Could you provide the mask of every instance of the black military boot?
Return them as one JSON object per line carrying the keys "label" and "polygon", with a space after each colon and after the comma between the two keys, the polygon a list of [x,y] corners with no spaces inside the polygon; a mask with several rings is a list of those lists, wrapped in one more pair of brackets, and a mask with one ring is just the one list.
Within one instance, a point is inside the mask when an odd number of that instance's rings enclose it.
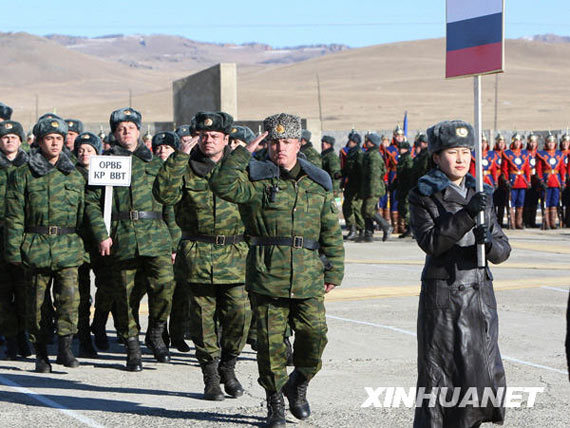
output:
{"label": "black military boot", "polygon": [[355,239],[357,235],[356,226],[354,225],[352,225],[349,230],[349,232],[344,238],[344,240],[351,240]]}
{"label": "black military boot", "polygon": [[204,399],[212,401],[223,401],[225,398],[225,396],[221,389],[220,384],[220,376],[218,372],[218,366],[219,360],[215,358],[214,360],[201,366],[205,388],[204,389]]}
{"label": "black military boot", "polygon": [[18,354],[23,357],[27,357],[33,354],[31,350],[30,345],[27,334],[26,332],[21,332],[17,334],[18,350]]}
{"label": "black military boot", "polygon": [[171,347],[175,348],[180,352],[186,353],[190,351],[190,348],[183,338],[175,338],[171,335]]}
{"label": "black military boot", "polygon": [[290,411],[297,419],[304,420],[310,416],[310,408],[306,396],[308,385],[308,381],[301,373],[294,369],[283,389],[283,391],[289,402]]}
{"label": "black military boot", "polygon": [[127,352],[126,370],[133,372],[139,372],[143,369],[142,365],[142,361],[140,345],[138,337],[130,337],[125,340],[125,345]]}
{"label": "black military boot", "polygon": [[272,392],[266,391],[267,406],[268,412],[266,423],[266,426],[272,428],[280,428],[286,426],[285,411],[285,405],[283,395],[281,391],[276,392]]}
{"label": "black military boot", "polygon": [[149,319],[149,324],[145,338],[145,344],[153,353],[156,360],[161,363],[166,363],[170,362],[170,356],[168,348],[165,344],[163,340],[163,333],[166,327],[166,321],[156,321],[152,319]]}
{"label": "black military boot", "polygon": [[34,346],[36,355],[35,368],[35,372],[42,373],[52,373],[52,367],[49,361],[46,344],[42,343],[35,343]]}
{"label": "black military boot", "polygon": [[6,358],[9,360],[16,360],[18,356],[18,344],[17,337],[15,336],[6,336],[5,341],[6,339]]}
{"label": "black military boot", "polygon": [[284,342],[286,346],[286,354],[287,360],[286,365],[290,367],[294,366],[293,353],[293,349],[290,341],[288,337],[284,337]]}
{"label": "black military boot", "polygon": [[56,361],[57,364],[62,364],[66,367],[70,368],[74,368],[79,367],[79,361],[75,357],[72,352],[71,347],[73,339],[73,334],[63,336],[58,336],[58,353]]}
{"label": "black military boot", "polygon": [[222,358],[218,368],[218,372],[220,376],[220,383],[224,385],[224,389],[227,394],[234,398],[240,397],[244,394],[244,390],[242,386],[238,380],[235,374],[235,366],[237,361],[237,357],[233,357],[222,355]]}
{"label": "black military boot", "polygon": [[91,332],[94,334],[95,344],[99,350],[108,350],[110,346],[106,332],[106,326],[108,315],[108,313],[104,314],[103,315],[102,311],[95,310],[94,318],[91,327]]}
{"label": "black military boot", "polygon": [[98,356],[97,352],[94,347],[92,341],[91,335],[88,329],[87,330],[80,332],[78,336],[79,338],[79,357],[88,358],[97,358]]}
{"label": "black military boot", "polygon": [[398,238],[402,239],[407,237],[411,236],[411,230],[409,225],[406,227],[404,232],[400,234]]}
{"label": "black military boot", "polygon": [[387,222],[384,218],[384,217],[377,213],[373,216],[374,221],[379,225],[383,233],[382,240],[384,242],[389,239],[390,236],[393,230],[393,229],[389,222]]}

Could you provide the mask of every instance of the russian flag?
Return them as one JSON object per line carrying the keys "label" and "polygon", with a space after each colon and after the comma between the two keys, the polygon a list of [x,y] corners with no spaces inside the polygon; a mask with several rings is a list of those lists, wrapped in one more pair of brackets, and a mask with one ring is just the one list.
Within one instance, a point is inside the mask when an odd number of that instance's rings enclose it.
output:
{"label": "russian flag", "polygon": [[503,70],[504,58],[504,36],[503,32],[504,0],[447,0],[446,9],[447,21],[446,30],[447,34],[446,41],[446,78],[458,77],[471,75],[486,74]]}

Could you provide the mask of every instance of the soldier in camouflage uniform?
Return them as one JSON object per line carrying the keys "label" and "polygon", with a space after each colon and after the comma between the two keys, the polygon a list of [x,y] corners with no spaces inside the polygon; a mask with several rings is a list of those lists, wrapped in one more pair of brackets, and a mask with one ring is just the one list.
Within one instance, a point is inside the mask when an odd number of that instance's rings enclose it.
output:
{"label": "soldier in camouflage uniform", "polygon": [[365,143],[366,152],[364,154],[362,162],[362,179],[360,193],[360,197],[362,200],[362,213],[365,223],[365,231],[364,242],[373,242],[374,226],[375,221],[383,232],[382,241],[386,241],[389,237],[392,229],[389,223],[378,213],[376,208],[379,198],[383,196],[386,192],[384,177],[386,172],[385,165],[379,150],[379,145],[381,141],[380,136],[374,133],[366,134]]}
{"label": "soldier in camouflage uniform", "polygon": [[7,359],[14,360],[20,355],[25,357],[31,355],[25,329],[25,304],[26,300],[25,291],[24,272],[22,267],[4,262],[4,229],[5,201],[8,179],[15,169],[26,164],[29,156],[21,148],[24,132],[20,123],[13,121],[7,120],[0,123],[0,333],[6,337],[7,352]]}
{"label": "soldier in camouflage uniform", "polygon": [[115,187],[113,194],[113,211],[110,237],[107,232],[103,219],[104,194],[100,187],[89,187],[86,193],[86,209],[90,225],[102,256],[112,255],[113,271],[118,332],[127,344],[127,363],[126,367],[128,371],[142,371],[140,346],[138,336],[137,315],[131,301],[131,297],[135,284],[137,273],[148,281],[149,315],[149,325],[147,333],[147,343],[158,362],[170,362],[170,355],[162,337],[171,307],[173,288],[172,247],[178,243],[171,235],[164,217],[162,204],[156,201],[152,194],[152,186],[157,173],[164,161],[154,156],[140,140],[141,116],[139,112],[131,108],[123,108],[112,112],[110,119],[110,125],[117,142],[106,154],[132,157],[132,168],[131,185],[127,187]]}
{"label": "soldier in camouflage uniform", "polygon": [[[300,149],[301,122],[299,117],[283,113],[264,119],[265,132],[245,147],[237,147],[213,173],[209,185],[220,197],[238,204],[250,246],[247,257],[246,278],[247,288],[254,297],[254,306],[257,317],[259,382],[266,391],[268,406],[267,425],[275,427],[285,427],[283,391],[288,398],[291,411],[296,418],[305,419],[311,412],[306,397],[308,383],[320,369],[322,364],[321,356],[327,342],[324,294],[341,284],[344,272],[344,251],[337,209],[332,192],[332,183],[327,173],[297,156]],[[286,367],[286,352],[283,336],[289,320],[295,330],[294,356],[295,369],[288,378]],[[261,162],[252,159],[251,154],[262,139],[268,136],[270,160]],[[319,257],[319,249],[331,263],[325,268]]]}
{"label": "soldier in camouflage uniform", "polygon": [[301,147],[300,151],[304,154],[307,160],[312,163],[316,166],[320,168],[322,167],[321,157],[318,151],[314,147],[310,140],[312,135],[310,131],[306,130],[302,130]]}
{"label": "soldier in camouflage uniform", "polygon": [[64,119],[68,127],[68,132],[65,139],[65,145],[63,150],[65,151],[66,155],[70,157],[74,162],[78,162],[76,156],[74,152],[75,146],[75,141],[78,135],[83,132],[83,124],[80,120],[76,119]]}
{"label": "soldier in camouflage uniform", "polygon": [[417,139],[416,144],[416,154],[413,160],[413,183],[412,187],[416,185],[419,178],[426,174],[430,169],[430,161],[431,157],[429,156],[428,147],[427,135],[421,132]]}
{"label": "soldier in camouflage uniform", "polygon": [[[201,366],[205,383],[204,399],[219,401],[225,398],[219,383],[224,383],[225,392],[232,397],[240,397],[244,391],[235,374],[236,361],[245,344],[251,319],[250,305],[244,284],[247,247],[243,235],[244,229],[237,205],[222,199],[209,190],[208,181],[218,163],[232,152],[228,144],[233,120],[229,114],[222,112],[200,112],[195,116],[197,129],[200,133],[198,146],[191,150],[198,140],[184,144],[165,164],[158,174],[154,189],[155,197],[164,204],[175,205],[176,219],[182,231],[182,240],[179,248],[176,269],[190,287],[190,317],[192,337],[196,348],[196,356]],[[221,329],[220,338],[216,333],[216,320],[218,316]]]}
{"label": "soldier in camouflage uniform", "polygon": [[396,196],[398,203],[399,223],[399,229],[401,232],[399,238],[404,238],[410,236],[411,232],[409,225],[409,214],[408,193],[415,185],[413,174],[413,160],[410,152],[411,148],[409,142],[403,141],[398,144],[400,157],[398,162],[396,183],[397,189]]}
{"label": "soldier in camouflage uniform", "polygon": [[49,285],[52,280],[55,297],[57,332],[59,341],[57,363],[76,368],[79,364],[71,350],[73,336],[77,331],[79,296],[77,283],[78,279],[78,267],[83,261],[83,243],[78,233],[83,221],[84,209],[83,177],[62,150],[67,129],[66,123],[59,119],[43,119],[36,126],[39,148],[32,150],[28,164],[15,170],[10,178],[6,198],[6,237],[5,258],[7,262],[18,265],[23,264],[26,269],[28,304],[28,314],[30,338],[34,344],[36,353],[36,372],[51,372],[46,345],[47,339],[40,331],[41,309]]}
{"label": "soldier in camouflage uniform", "polygon": [[331,178],[333,185],[333,193],[335,197],[340,196],[340,179],[342,178],[342,174],[340,164],[340,159],[334,150],[335,138],[330,136],[323,136],[321,142],[322,152],[321,150],[322,169],[326,171]]}
{"label": "soldier in camouflage uniform", "polygon": [[360,236],[361,236],[365,227],[362,215],[362,201],[359,197],[360,189],[362,178],[362,165],[363,153],[361,147],[361,136],[355,132],[351,132],[348,137],[347,152],[342,170],[343,180],[342,178],[344,199],[342,209],[346,227],[349,232],[344,239],[351,240],[357,238],[357,230]]}

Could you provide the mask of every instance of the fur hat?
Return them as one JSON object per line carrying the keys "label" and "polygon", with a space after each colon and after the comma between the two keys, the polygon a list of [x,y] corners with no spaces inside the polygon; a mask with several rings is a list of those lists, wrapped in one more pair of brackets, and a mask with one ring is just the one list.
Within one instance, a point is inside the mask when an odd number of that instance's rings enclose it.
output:
{"label": "fur hat", "polygon": [[169,131],[163,131],[165,132],[160,132],[155,135],[152,139],[152,147],[154,152],[157,146],[164,145],[169,145],[175,150],[179,149],[180,139],[177,133]]}
{"label": "fur hat", "polygon": [[228,135],[231,131],[233,122],[233,117],[227,113],[219,111],[220,112],[198,112],[195,117],[196,123],[196,131],[212,131],[221,132]]}
{"label": "fur hat", "polygon": [[100,138],[96,134],[89,132],[84,132],[79,134],[76,138],[74,142],[74,153],[77,157],[78,151],[81,145],[87,144],[92,146],[95,150],[98,156],[102,151],[102,143]]}
{"label": "fur hat", "polygon": [[312,135],[313,134],[309,131],[305,129],[303,129],[301,135],[301,139],[303,139],[308,142],[310,142]]}
{"label": "fur hat", "polygon": [[349,141],[352,141],[360,145],[362,141],[360,134],[354,131],[351,131],[351,133],[349,133],[348,138]]}
{"label": "fur hat", "polygon": [[180,138],[184,137],[185,136],[191,136],[192,134],[191,129],[191,125],[183,125],[179,127],[178,127],[175,132],[178,136]]}
{"label": "fur hat", "polygon": [[467,122],[460,120],[451,120],[449,121],[443,121],[431,127],[427,130],[428,140],[428,152],[431,154],[439,152],[445,149],[459,147],[466,147],[472,150],[475,148],[475,140],[473,127]]}
{"label": "fur hat", "polygon": [[300,139],[302,134],[301,118],[297,116],[285,113],[275,114],[264,119],[263,123],[264,131],[268,132],[267,140],[288,139]]}
{"label": "fur hat", "polygon": [[65,137],[68,131],[67,123],[60,118],[46,118],[39,120],[34,127],[34,133],[37,138],[41,138],[49,134],[54,133],[59,134]]}
{"label": "fur hat", "polygon": [[113,111],[110,116],[110,122],[111,132],[115,132],[117,125],[122,122],[133,122],[139,130],[141,128],[142,120],[142,115],[136,109],[130,108],[123,108]]}
{"label": "fur hat", "polygon": [[6,120],[10,120],[12,115],[13,109],[5,104],[1,102],[0,103],[0,118]]}
{"label": "fur hat", "polygon": [[230,136],[231,139],[240,140],[248,144],[255,139],[255,135],[253,131],[248,127],[242,126],[234,126],[231,131]]}
{"label": "fur hat", "polygon": [[18,122],[9,120],[5,120],[7,121],[0,122],[0,137],[10,134],[14,134],[18,136],[22,142],[26,140],[25,135],[22,125]]}
{"label": "fur hat", "polygon": [[326,135],[321,138],[321,142],[324,142],[329,144],[332,146],[334,146],[336,141],[334,137]]}
{"label": "fur hat", "polygon": [[65,119],[66,124],[67,122],[68,128],[68,132],[77,132],[75,133],[80,134],[82,133],[84,129],[83,124],[80,120],[74,119]]}
{"label": "fur hat", "polygon": [[367,133],[365,139],[370,142],[374,145],[377,146],[381,143],[381,139],[379,135],[375,133]]}

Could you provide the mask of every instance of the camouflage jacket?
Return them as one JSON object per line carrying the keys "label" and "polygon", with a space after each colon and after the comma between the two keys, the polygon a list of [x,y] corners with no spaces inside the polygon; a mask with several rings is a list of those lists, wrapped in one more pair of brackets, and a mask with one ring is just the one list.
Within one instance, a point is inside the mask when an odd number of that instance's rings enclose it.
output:
{"label": "camouflage jacket", "polygon": [[322,163],[320,153],[314,148],[312,143],[308,141],[305,145],[301,146],[300,150],[309,162],[320,168],[322,167]]}
{"label": "camouflage jacket", "polygon": [[[334,201],[331,182],[328,174],[302,159],[297,159],[302,173],[297,179],[285,178],[277,166],[270,161],[261,162],[251,159],[250,153],[244,148],[238,146],[213,173],[210,179],[210,186],[218,196],[238,204],[247,235],[251,237],[280,237],[291,238],[297,236],[318,241],[320,251],[281,245],[261,246],[250,246],[246,263],[246,283],[248,290],[269,296],[289,298],[306,298],[324,295],[324,282],[340,285],[344,274],[344,250],[338,215],[338,209]],[[319,256],[319,251],[326,256],[331,264],[325,269]]]}
{"label": "camouflage jacket", "polygon": [[399,161],[397,167],[397,191],[396,196],[399,201],[403,201],[406,199],[409,192],[411,188],[415,186],[413,172],[413,160],[409,152],[400,155]]}
{"label": "camouflage jacket", "polygon": [[413,160],[413,183],[412,187],[416,185],[419,179],[424,175],[430,170],[430,161],[431,157],[429,154],[427,149],[423,149]]}
{"label": "camouflage jacket", "polygon": [[356,146],[349,149],[346,159],[343,171],[344,186],[345,192],[352,194],[358,194],[360,190],[362,178],[362,165],[363,155],[364,155],[360,146]]}
{"label": "camouflage jacket", "polygon": [[338,156],[332,147],[330,149],[326,150],[321,153],[322,169],[326,171],[332,179],[333,187],[333,192],[336,196],[338,194],[340,187],[340,180],[342,176],[340,164],[340,160]]}
{"label": "camouflage jacket", "polygon": [[373,147],[368,149],[364,154],[362,162],[362,175],[360,195],[362,199],[374,197],[382,197],[386,192],[386,188],[384,178],[386,170],[385,165],[377,146]]}
{"label": "camouflage jacket", "polygon": [[51,165],[38,149],[33,149],[30,154],[28,164],[17,169],[10,175],[6,197],[6,213],[5,258],[9,263],[22,262],[26,267],[39,269],[44,268],[55,270],[78,266],[83,262],[83,243],[78,233],[53,234],[39,233],[29,229],[36,227],[62,227],[80,230],[84,213],[84,179],[64,153],[61,153],[58,161],[55,166]]}
{"label": "camouflage jacket", "polygon": [[[157,174],[163,163],[161,159],[154,156],[141,142],[133,153],[115,144],[105,155],[132,156],[132,168],[131,185],[127,187],[114,187],[113,193],[112,212],[115,214],[133,211],[149,211],[162,213],[162,218],[156,219],[116,219],[111,221],[111,236],[113,243],[111,250],[111,255],[118,260],[127,260],[140,256],[155,257],[172,253],[177,247],[180,235],[175,225],[173,217],[152,195],[152,187]],[[108,238],[103,218],[104,194],[104,188],[100,186],[88,186],[86,193],[86,212],[95,241],[99,243]]]}
{"label": "camouflage jacket", "polygon": [[1,150],[0,153],[0,261],[3,261],[4,236],[3,235],[5,216],[5,206],[8,178],[13,172],[17,168],[27,163],[28,159],[28,155],[24,150],[20,149],[14,160],[12,161],[7,158]]}
{"label": "camouflage jacket", "polygon": [[[215,195],[208,187],[208,180],[217,164],[207,158],[197,147],[189,155],[178,151],[170,156],[158,173],[153,192],[159,202],[174,206],[177,223],[185,235],[218,237],[222,239],[244,234],[244,228],[237,205]],[[176,266],[177,274],[190,283],[233,284],[245,282],[245,264],[248,247],[244,241],[236,244],[221,245],[184,239],[180,242]],[[224,156],[229,155],[229,147],[227,147]]]}

